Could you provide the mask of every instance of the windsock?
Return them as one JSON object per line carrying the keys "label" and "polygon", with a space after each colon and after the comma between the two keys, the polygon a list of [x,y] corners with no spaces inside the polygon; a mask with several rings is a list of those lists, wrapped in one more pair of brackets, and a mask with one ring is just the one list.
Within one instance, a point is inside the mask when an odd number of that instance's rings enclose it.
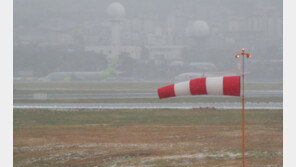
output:
{"label": "windsock", "polygon": [[158,89],[158,95],[160,99],[165,98],[178,96],[195,95],[221,95],[236,96],[240,96],[240,76],[228,76],[226,77],[216,77],[198,78],[183,82],[166,86]]}

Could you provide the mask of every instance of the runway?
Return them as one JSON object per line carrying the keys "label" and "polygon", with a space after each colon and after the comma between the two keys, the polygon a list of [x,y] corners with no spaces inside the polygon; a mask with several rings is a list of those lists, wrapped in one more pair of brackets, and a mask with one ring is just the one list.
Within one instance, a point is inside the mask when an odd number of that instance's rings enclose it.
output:
{"label": "runway", "polygon": [[[19,85],[14,88],[14,108],[39,108],[62,109],[73,109],[77,108],[86,109],[155,109],[171,108],[174,109],[178,108],[181,109],[204,108],[231,109],[241,109],[241,104],[238,99],[234,100],[226,98],[222,100],[222,96],[213,96],[209,95],[205,96],[210,100],[196,102],[191,100],[187,100],[187,98],[192,98],[192,96],[184,96],[182,102],[168,102],[158,101],[157,89],[158,85],[154,85],[153,88],[148,84],[144,83],[130,84],[119,85],[121,84],[108,84],[98,83],[94,84],[90,83],[74,83],[70,84],[64,83],[46,83],[42,84],[38,83],[35,87],[26,85]],[[283,95],[283,90],[278,86],[273,86],[260,84],[244,92],[246,97],[252,99],[246,103],[246,109],[282,109],[283,107],[282,99]]]}
{"label": "runway", "polygon": [[[133,98],[158,98],[157,93],[156,91],[152,93],[119,93],[99,94],[46,94],[46,98],[48,99],[52,99],[56,100],[61,99],[121,99],[126,98],[124,99]],[[275,90],[277,91],[269,90],[259,91],[247,90],[249,91],[245,91],[245,96],[248,97],[282,97],[283,95],[283,91],[281,90]],[[13,98],[17,100],[30,99],[36,99],[35,94],[18,94],[13,96]],[[209,94],[208,97],[211,97]],[[216,97],[217,96],[212,96],[212,97]]]}
{"label": "runway", "polygon": [[[15,103],[13,108],[36,108],[59,109],[183,109],[204,108],[228,109],[241,109],[241,103]],[[246,109],[282,109],[284,104],[280,103],[249,103],[247,102],[245,106]]]}

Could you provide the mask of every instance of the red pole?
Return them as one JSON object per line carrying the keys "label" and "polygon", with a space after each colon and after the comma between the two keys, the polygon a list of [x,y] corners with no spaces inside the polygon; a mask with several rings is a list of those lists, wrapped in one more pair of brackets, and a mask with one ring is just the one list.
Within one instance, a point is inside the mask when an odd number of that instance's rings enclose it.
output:
{"label": "red pole", "polygon": [[243,167],[245,167],[245,102],[244,85],[244,80],[245,76],[244,67],[244,56],[246,55],[247,58],[249,58],[252,56],[248,53],[245,53],[245,49],[243,47],[242,49],[242,53],[236,54],[235,57],[238,58],[241,56],[242,56],[242,159]]}
{"label": "red pole", "polygon": [[243,47],[242,58],[242,63],[243,61],[242,66],[243,66],[242,71],[242,153],[243,163],[243,167],[245,167],[245,110],[244,112],[245,106],[245,102],[244,87],[244,74],[245,76],[244,69],[244,58],[245,52],[244,54],[244,49]]}

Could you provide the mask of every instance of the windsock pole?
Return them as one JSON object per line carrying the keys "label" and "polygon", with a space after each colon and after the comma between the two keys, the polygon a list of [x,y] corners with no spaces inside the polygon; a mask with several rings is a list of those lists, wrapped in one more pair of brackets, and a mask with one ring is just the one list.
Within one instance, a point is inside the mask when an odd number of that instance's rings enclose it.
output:
{"label": "windsock pole", "polygon": [[[243,63],[242,74],[242,147],[243,163],[243,167],[245,167],[245,102],[244,87],[244,55],[242,58]],[[244,53],[244,50],[243,51]]]}
{"label": "windsock pole", "polygon": [[237,58],[240,58],[238,57],[242,56],[242,161],[243,167],[245,167],[245,103],[244,86],[244,80],[245,76],[244,67],[244,57],[246,54],[247,58],[249,58],[252,56],[248,53],[245,53],[245,49],[243,47],[242,49],[242,53],[240,53],[234,56]]}

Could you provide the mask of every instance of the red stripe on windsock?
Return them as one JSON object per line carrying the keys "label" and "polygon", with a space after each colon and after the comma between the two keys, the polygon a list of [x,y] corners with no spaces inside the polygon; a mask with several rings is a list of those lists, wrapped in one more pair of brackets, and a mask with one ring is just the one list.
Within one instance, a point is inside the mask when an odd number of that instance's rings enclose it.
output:
{"label": "red stripe on windsock", "polygon": [[206,87],[206,78],[198,78],[190,80],[190,91],[192,95],[200,95],[207,94]]}
{"label": "red stripe on windsock", "polygon": [[223,80],[223,95],[238,96],[240,96],[240,76],[230,76],[228,77],[224,77]]}
{"label": "red stripe on windsock", "polygon": [[175,96],[174,85],[173,83],[172,85],[166,86],[158,89],[158,93],[159,99],[171,97],[174,97]]}

